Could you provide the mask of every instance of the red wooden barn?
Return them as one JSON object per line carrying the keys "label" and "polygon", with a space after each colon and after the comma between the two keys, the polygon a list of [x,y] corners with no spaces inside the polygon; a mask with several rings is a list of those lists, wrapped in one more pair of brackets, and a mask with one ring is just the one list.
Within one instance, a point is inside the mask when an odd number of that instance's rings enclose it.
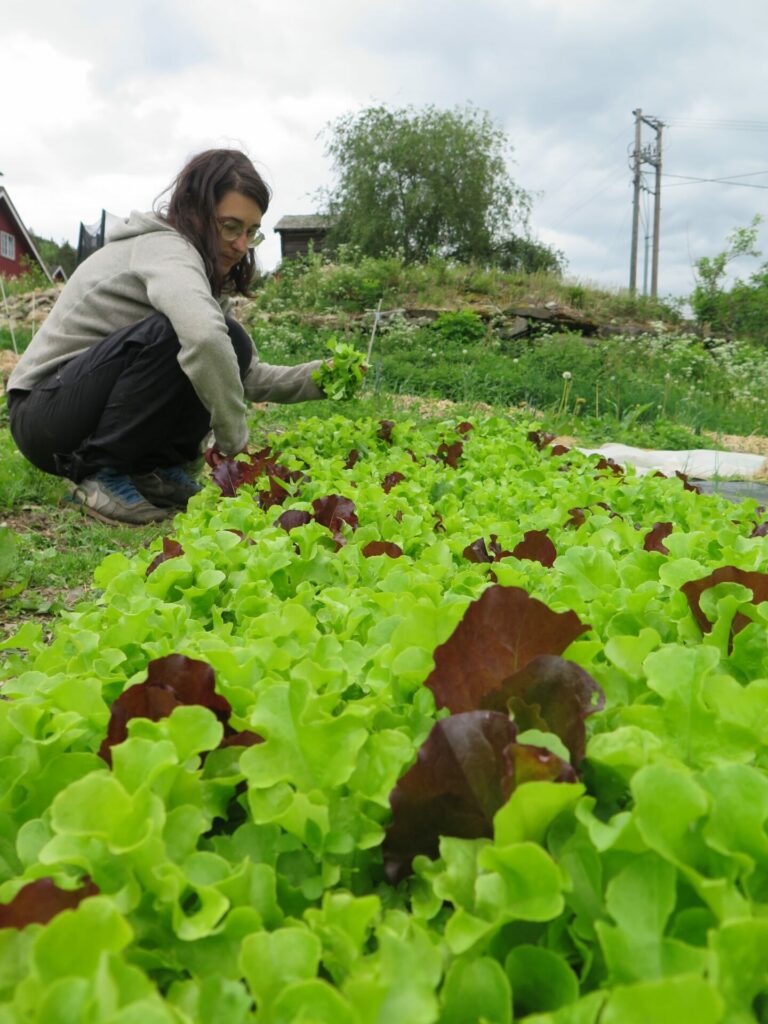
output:
{"label": "red wooden barn", "polygon": [[28,264],[38,264],[45,274],[50,279],[49,271],[36,249],[33,241],[17,212],[5,188],[0,185],[0,275],[7,278],[17,277],[25,272]]}

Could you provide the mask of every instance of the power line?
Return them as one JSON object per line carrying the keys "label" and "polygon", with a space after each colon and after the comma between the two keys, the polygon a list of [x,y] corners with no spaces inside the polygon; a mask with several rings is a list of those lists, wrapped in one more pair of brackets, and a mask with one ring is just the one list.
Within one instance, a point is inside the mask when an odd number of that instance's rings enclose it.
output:
{"label": "power line", "polygon": [[[706,180],[729,181],[737,179],[762,175],[768,174],[768,170],[762,170],[764,171],[759,171],[742,174],[726,176],[719,176],[718,178],[708,179],[694,179],[697,180]],[[690,178],[690,176],[667,173],[664,175],[668,177],[686,178]]]}
{"label": "power line", "polygon": [[685,128],[699,128],[717,130],[732,130],[754,132],[768,132],[768,122],[753,120],[721,119],[701,119],[685,117],[675,118],[666,118],[665,123],[670,126]]}
{"label": "power line", "polygon": [[[666,187],[679,187],[699,183],[718,183],[763,190],[768,189],[768,185],[755,184],[736,180],[737,178],[751,176],[749,175],[743,175],[720,178],[702,178],[684,175],[666,174],[662,176],[683,179],[675,183],[671,183]],[[756,174],[764,174],[768,172],[753,172]]]}
{"label": "power line", "polygon": [[763,171],[751,172],[737,175],[723,176],[717,180],[728,181],[733,180],[739,178],[752,177],[761,175],[768,174],[768,169]]}
{"label": "power line", "polygon": [[617,260],[613,253],[618,251],[620,242],[622,245],[630,217],[630,208],[626,206],[621,220],[617,224],[614,235],[606,250],[604,261],[600,268],[601,273],[607,270],[614,270]]}
{"label": "power line", "polygon": [[[553,196],[560,192],[564,188],[571,185],[575,178],[586,170],[586,167],[581,167],[569,175],[563,180],[553,187],[546,190],[547,198],[551,200]],[[625,133],[622,127],[610,141],[606,144],[610,147]]]}
{"label": "power line", "polygon": [[587,205],[604,192],[610,185],[619,180],[619,173],[614,169],[609,172],[601,181],[596,191],[587,197],[568,208],[561,214],[559,219],[563,221],[582,208]]}

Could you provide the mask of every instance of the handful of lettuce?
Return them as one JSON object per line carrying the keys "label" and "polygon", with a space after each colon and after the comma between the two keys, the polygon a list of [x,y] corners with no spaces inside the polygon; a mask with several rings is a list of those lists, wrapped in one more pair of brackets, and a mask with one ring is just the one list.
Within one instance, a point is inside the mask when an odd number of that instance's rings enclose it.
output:
{"label": "handful of lettuce", "polygon": [[326,345],[331,353],[331,359],[312,372],[312,378],[324,392],[327,398],[335,400],[346,400],[352,398],[358,389],[363,378],[365,358],[363,354],[350,344],[338,341],[335,337],[331,337]]}

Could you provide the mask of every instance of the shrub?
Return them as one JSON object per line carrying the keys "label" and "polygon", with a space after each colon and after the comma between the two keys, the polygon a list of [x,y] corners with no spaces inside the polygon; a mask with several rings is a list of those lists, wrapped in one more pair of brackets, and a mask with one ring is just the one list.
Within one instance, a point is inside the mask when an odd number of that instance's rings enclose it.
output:
{"label": "shrub", "polygon": [[696,261],[697,283],[689,301],[698,322],[705,325],[715,333],[765,342],[768,331],[768,264],[764,264],[745,282],[737,278],[728,291],[723,286],[728,264],[742,256],[758,257],[762,254],[756,247],[757,234],[762,218],[756,214],[749,227],[736,229],[727,237],[727,249],[713,257],[703,257]]}
{"label": "shrub", "polygon": [[441,342],[451,345],[468,345],[477,343],[486,337],[487,329],[482,319],[475,313],[471,311],[461,311],[457,312],[446,312],[439,315],[430,328],[439,338]]}

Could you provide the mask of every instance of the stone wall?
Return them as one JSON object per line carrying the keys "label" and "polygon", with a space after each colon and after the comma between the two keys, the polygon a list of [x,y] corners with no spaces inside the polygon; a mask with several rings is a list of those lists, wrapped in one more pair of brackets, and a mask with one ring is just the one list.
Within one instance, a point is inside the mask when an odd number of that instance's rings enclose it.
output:
{"label": "stone wall", "polygon": [[61,291],[64,286],[60,284],[44,289],[36,289],[32,291],[14,295],[7,295],[5,305],[0,299],[0,327],[8,328],[9,324],[15,328],[37,326],[44,321]]}
{"label": "stone wall", "polygon": [[[552,302],[539,306],[515,306],[504,308],[491,305],[474,305],[461,307],[461,311],[471,311],[491,326],[500,337],[508,339],[527,336],[539,335],[544,331],[575,331],[586,337],[604,337],[619,334],[639,334],[647,330],[646,326],[602,324],[580,312]],[[290,312],[270,313],[259,310],[252,301],[239,297],[235,302],[235,315],[246,324],[255,321],[291,321],[330,330],[341,330],[357,323],[368,326],[372,323],[372,313],[306,313]],[[400,316],[418,326],[428,326],[442,313],[459,311],[455,308],[400,307],[381,311],[382,324]]]}
{"label": "stone wall", "polygon": [[[491,305],[474,305],[461,308],[475,313],[492,327],[499,336],[506,339],[537,335],[545,331],[574,331],[586,337],[605,337],[615,335],[639,335],[648,329],[647,324],[601,323],[573,309],[553,302],[538,306],[515,306],[504,308]],[[234,300],[235,314],[245,325],[254,320],[284,322],[288,319],[331,331],[343,329],[357,323],[371,325],[371,313],[309,313],[289,312],[271,313],[258,310],[252,300],[239,297]],[[57,285],[52,287],[18,295],[7,296],[7,308],[0,307],[0,327],[37,327],[44,321],[64,285]],[[380,311],[383,323],[399,316],[420,326],[428,325],[442,313],[457,310],[446,308],[404,307]]]}

